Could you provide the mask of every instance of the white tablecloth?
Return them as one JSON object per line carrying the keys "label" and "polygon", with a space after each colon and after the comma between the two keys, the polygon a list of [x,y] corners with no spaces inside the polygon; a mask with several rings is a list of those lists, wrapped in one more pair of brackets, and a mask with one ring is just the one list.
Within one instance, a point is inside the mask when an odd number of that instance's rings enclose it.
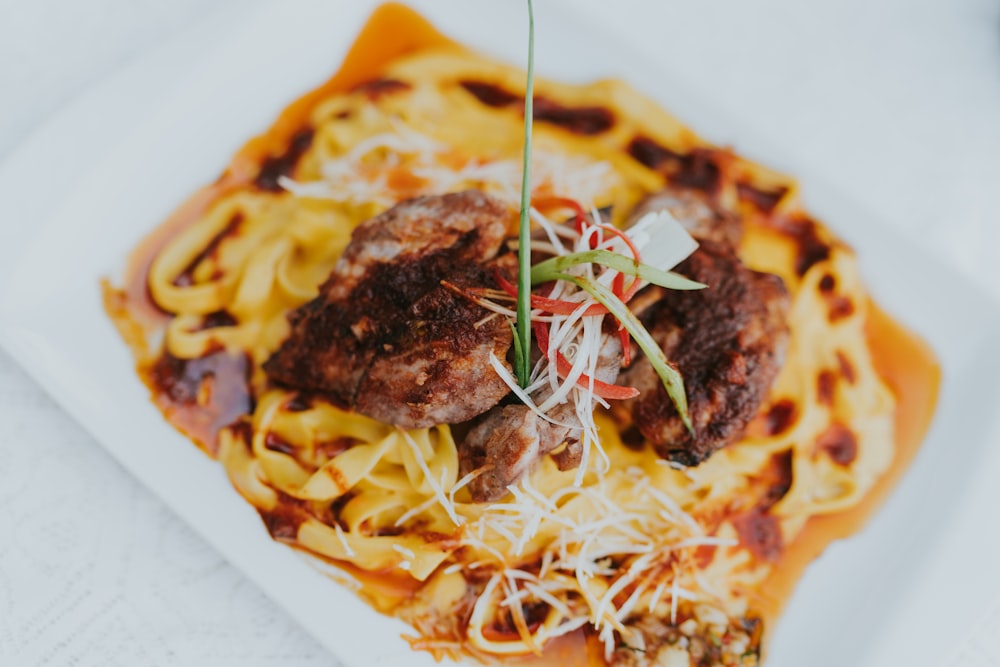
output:
{"label": "white tablecloth", "polygon": [[[672,0],[660,2],[577,0],[581,10],[597,13],[609,30],[623,30],[749,126],[761,128],[789,154],[803,157],[815,173],[1000,295],[1000,216],[996,202],[1000,181],[1000,5],[994,0],[849,0],[822,3],[793,0]],[[21,372],[13,360],[0,351],[0,665],[185,665],[315,667],[336,661],[128,475]],[[207,9],[238,0],[88,0],[0,0],[0,157],[65,102],[152,43],[168,38]],[[1000,665],[1000,590],[997,604],[965,638],[956,637],[955,667]],[[0,241],[18,237],[15,227],[31,222],[5,219],[0,208]]]}

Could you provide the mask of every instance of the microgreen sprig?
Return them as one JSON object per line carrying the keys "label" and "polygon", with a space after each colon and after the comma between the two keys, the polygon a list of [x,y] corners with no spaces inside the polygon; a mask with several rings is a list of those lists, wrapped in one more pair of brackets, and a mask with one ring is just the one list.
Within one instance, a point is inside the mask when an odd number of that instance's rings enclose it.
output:
{"label": "microgreen sprig", "polygon": [[530,181],[533,108],[534,60],[534,24],[532,0],[527,0],[529,20],[529,42],[527,76],[524,115],[524,137],[523,170],[521,193],[518,258],[519,263],[518,278],[518,293],[516,314],[515,374],[521,387],[527,387],[530,382],[530,345],[531,341],[530,298],[531,282],[530,211],[531,187]]}
{"label": "microgreen sprig", "polygon": [[[516,322],[513,326],[514,340],[514,375],[521,390],[530,385],[530,357],[532,326],[531,317],[532,285],[561,280],[572,283],[589,294],[611,314],[632,337],[650,361],[688,430],[692,429],[682,377],[675,367],[669,363],[660,347],[626,304],[629,294],[620,298],[614,291],[591,279],[567,273],[568,269],[581,264],[597,264],[645,282],[671,289],[684,290],[702,289],[706,286],[681,276],[641,262],[636,250],[634,259],[601,248],[559,256],[531,265],[531,153],[533,113],[534,67],[534,21],[532,0],[527,0],[529,21],[528,65],[524,109],[524,142],[518,242],[518,275],[516,293]],[[578,214],[577,225],[583,225],[583,216]]]}
{"label": "microgreen sprig", "polygon": [[599,264],[624,274],[637,277],[649,283],[673,290],[697,290],[705,288],[705,284],[694,281],[672,271],[665,271],[614,252],[599,249],[553,257],[538,263],[531,267],[531,283],[535,285],[561,279],[566,269],[582,264]]}
{"label": "microgreen sprig", "polygon": [[677,369],[668,362],[661,348],[642,324],[625,304],[609,289],[597,282],[578,276],[563,273],[554,275],[556,279],[568,281],[590,294],[594,299],[607,308],[610,313],[625,327],[649,361],[660,378],[682,421],[689,432],[694,432],[689,414],[683,380]]}

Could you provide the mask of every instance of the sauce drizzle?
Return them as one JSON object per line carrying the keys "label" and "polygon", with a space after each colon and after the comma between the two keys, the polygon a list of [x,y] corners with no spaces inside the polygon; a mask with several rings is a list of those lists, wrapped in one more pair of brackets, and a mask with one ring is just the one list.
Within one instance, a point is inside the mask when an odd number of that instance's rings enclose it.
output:
{"label": "sauce drizzle", "polygon": [[[308,127],[300,130],[293,135],[287,146],[286,150],[279,154],[265,159],[254,182],[258,189],[269,192],[283,192],[284,188],[280,185],[279,178],[291,176],[298,161],[311,145],[315,131]],[[370,97],[374,94],[380,94],[365,91]]]}
{"label": "sauce drizzle", "polygon": [[[426,48],[459,48],[413,11],[392,2],[376,10],[351,49],[340,71],[330,81],[289,106],[270,130],[246,143],[217,182],[194,195],[165,223],[150,234],[131,257],[123,298],[129,315],[143,314],[140,324],[162,324],[170,317],[152,303],[145,284],[151,262],[169,241],[192,224],[219,198],[250,182],[267,191],[280,191],[277,177],[290,173],[312,139],[312,130],[303,130],[315,105],[331,93],[353,89],[377,78],[385,64],[402,55]],[[764,624],[773,623],[806,566],[832,541],[857,532],[881,503],[912,460],[931,420],[940,380],[940,370],[928,346],[871,304],[866,332],[878,372],[896,394],[896,455],[889,471],[879,479],[860,505],[843,513],[811,518],[800,535],[781,549],[774,572],[763,585],[754,605],[765,613]],[[247,386],[249,363],[246,357],[219,350],[199,359],[183,360],[165,355],[144,373],[156,401],[168,420],[213,455],[216,431],[252,410],[253,398]],[[708,152],[700,157],[676,153],[643,136],[629,143],[628,154],[650,169],[671,168],[677,182],[711,191],[719,185],[719,169]],[[337,566],[362,583],[362,595],[384,612],[415,594],[421,583],[393,572],[368,572],[339,561]],[[507,663],[527,665],[603,665],[600,648],[581,630],[550,642],[543,657],[518,657]],[[796,269],[799,274],[830,255],[830,247],[819,237],[815,222],[798,218],[779,230],[795,238],[798,246]],[[294,537],[300,523],[310,515],[307,509],[290,501],[281,513],[261,516],[277,539]],[[209,423],[186,423],[182,407],[202,400],[219,406]],[[766,554],[776,536],[766,521],[754,517],[747,527]],[[740,197],[767,211],[773,199],[775,207],[784,194],[751,192],[743,188]],[[846,356],[838,355],[840,376],[853,383],[855,370]],[[480,91],[487,106],[507,106],[503,97]],[[591,118],[566,120],[586,128],[599,128],[604,121]],[[793,410],[771,428],[787,427],[794,414]],[[767,517],[766,508],[756,507],[745,516]],[[302,396],[294,406],[308,409],[309,399]],[[228,398],[214,388],[236,387]],[[330,443],[334,450],[348,443]]]}

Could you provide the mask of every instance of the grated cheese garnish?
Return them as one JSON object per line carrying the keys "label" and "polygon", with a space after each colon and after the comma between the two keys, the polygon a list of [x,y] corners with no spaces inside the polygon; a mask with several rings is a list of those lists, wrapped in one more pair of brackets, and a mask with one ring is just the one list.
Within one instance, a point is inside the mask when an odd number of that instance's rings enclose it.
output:
{"label": "grated cheese garnish", "polygon": [[[569,316],[532,311],[531,320],[549,326],[549,350],[532,368],[529,387],[522,389],[505,363],[491,353],[490,365],[522,402],[541,419],[567,427],[549,413],[568,403],[574,407],[583,457],[571,485],[547,495],[533,486],[528,476],[510,488],[510,500],[487,506],[478,516],[463,508],[454,495],[484,471],[469,472],[449,488],[444,478],[435,480],[416,441],[401,430],[434,496],[398,517],[397,526],[438,504],[456,526],[458,542],[475,550],[478,560],[464,567],[493,571],[473,606],[471,620],[488,627],[491,602],[498,596],[515,617],[524,620],[523,604],[529,600],[546,604],[564,620],[547,636],[554,637],[592,623],[609,656],[617,646],[616,636],[629,634],[624,622],[640,605],[653,611],[667,593],[671,599],[671,621],[675,621],[679,601],[712,596],[699,573],[672,556],[703,545],[728,546],[735,541],[706,535],[703,527],[665,492],[655,487],[641,467],[623,471],[631,488],[619,505],[608,496],[609,484],[622,484],[620,478],[612,479],[610,459],[602,446],[594,418],[594,405],[608,405],[594,390],[604,338],[602,317],[584,315],[596,299],[577,286],[560,280],[549,297],[579,305]],[[404,168],[423,182],[419,190],[429,195],[477,186],[514,204],[520,199],[521,163],[513,160],[470,160],[455,168],[441,156],[450,149],[396,120],[387,132],[370,137],[342,156],[320,165],[321,180],[302,183],[283,177],[279,184],[293,195],[360,204],[392,205],[397,197],[384,176],[387,168]],[[583,233],[549,218],[535,207],[530,210],[531,220],[546,236],[532,248],[557,255],[600,249],[627,255],[626,242],[600,228],[604,221],[592,205],[608,190],[614,172],[608,163],[536,151],[531,162],[537,188],[555,196],[571,198],[592,209]],[[692,252],[697,244],[668,212],[648,214],[625,232],[648,264],[667,272]],[[496,315],[514,319],[511,297],[495,292],[466,295]],[[583,263],[566,272],[610,287],[616,271]],[[408,569],[416,556],[411,550],[393,546],[404,558],[397,567]],[[571,364],[565,376],[558,374],[556,360],[559,353]],[[542,563],[537,574],[517,567],[527,561]],[[461,572],[464,566],[456,562],[443,569],[446,574]],[[353,555],[340,529],[336,528],[347,554]],[[539,546],[535,539],[544,534],[555,536]],[[576,383],[584,375],[591,379],[582,386]]]}

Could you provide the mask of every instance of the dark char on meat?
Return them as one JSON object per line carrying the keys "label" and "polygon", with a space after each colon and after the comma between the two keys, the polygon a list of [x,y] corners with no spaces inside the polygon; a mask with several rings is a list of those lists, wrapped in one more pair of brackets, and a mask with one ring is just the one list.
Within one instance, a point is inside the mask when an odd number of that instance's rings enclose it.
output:
{"label": "dark char on meat", "polygon": [[[574,404],[565,403],[548,412],[549,421],[508,398],[509,388],[490,366],[490,353],[506,363],[513,340],[508,322],[442,286],[443,280],[463,288],[495,287],[494,271],[516,272],[516,257],[502,249],[513,211],[497,200],[477,190],[407,200],[360,225],[317,298],[290,314],[291,334],[263,367],[272,382],[326,396],[348,409],[409,429],[441,424],[467,424],[458,446],[461,474],[480,471],[468,487],[474,501],[495,501],[550,454],[563,471],[580,465],[581,427]],[[612,406],[621,419],[632,422],[663,458],[694,466],[739,437],[762,405],[783,362],[788,339],[788,295],[780,278],[748,269],[735,254],[742,234],[741,220],[717,207],[707,195],[670,187],[645,199],[633,212],[632,221],[651,211],[668,209],[700,243],[699,248],[675,270],[710,287],[692,292],[646,287],[630,306],[683,375],[694,430],[688,433],[649,361],[637,353],[633,365],[619,375],[622,351],[616,335],[605,335],[597,371],[598,380],[639,388],[641,396]],[[544,402],[547,390],[533,398]]]}
{"label": "dark char on meat", "polygon": [[615,405],[618,414],[632,422],[662,457],[685,465],[697,465],[719,449],[739,438],[764,401],[784,361],[788,342],[787,313],[790,301],[781,278],[749,269],[737,258],[736,248],[742,233],[738,219],[717,209],[708,199],[691,193],[669,189],[651,196],[637,207],[633,220],[652,210],[668,209],[700,243],[699,249],[674,270],[709,287],[693,292],[667,290],[652,286],[637,296],[632,308],[672,363],[676,364],[684,380],[694,433],[688,432],[649,362],[643,357],[620,375],[621,383],[640,389],[640,396]]}
{"label": "dark char on meat", "polygon": [[443,280],[465,287],[494,286],[486,262],[494,258],[502,246],[511,213],[505,205],[480,191],[464,192],[406,200],[355,228],[350,243],[316,298],[291,314],[291,335],[263,367],[271,379],[286,386],[322,393],[340,404],[381,421],[409,428],[467,421],[492,407],[510,391],[489,364],[489,353],[505,360],[513,338],[505,318],[484,319],[489,313],[440,285]]}

